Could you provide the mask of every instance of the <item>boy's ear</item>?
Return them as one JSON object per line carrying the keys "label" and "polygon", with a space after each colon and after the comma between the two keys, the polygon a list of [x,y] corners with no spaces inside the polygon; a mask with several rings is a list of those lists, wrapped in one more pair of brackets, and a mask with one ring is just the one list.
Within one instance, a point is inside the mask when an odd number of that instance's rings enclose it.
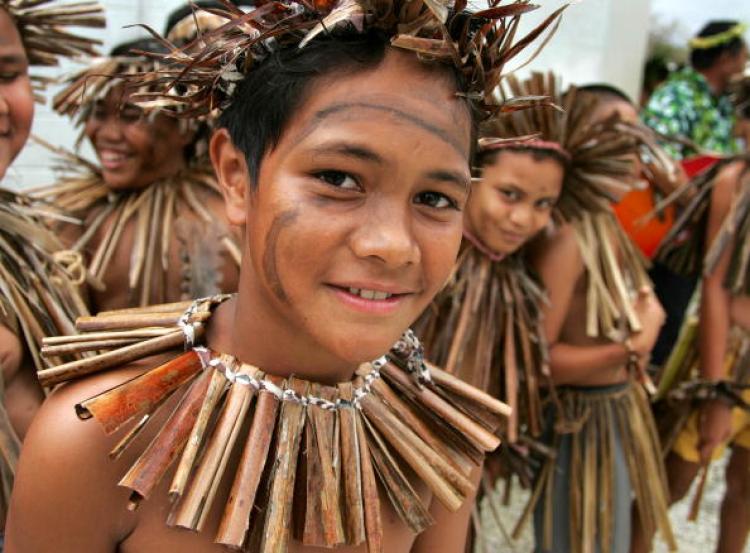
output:
{"label": "boy's ear", "polygon": [[209,153],[219,186],[224,197],[227,217],[230,223],[234,225],[244,225],[246,222],[248,206],[247,202],[250,191],[250,179],[248,167],[244,154],[234,145],[228,132],[225,128],[220,128],[213,133],[209,146]]}

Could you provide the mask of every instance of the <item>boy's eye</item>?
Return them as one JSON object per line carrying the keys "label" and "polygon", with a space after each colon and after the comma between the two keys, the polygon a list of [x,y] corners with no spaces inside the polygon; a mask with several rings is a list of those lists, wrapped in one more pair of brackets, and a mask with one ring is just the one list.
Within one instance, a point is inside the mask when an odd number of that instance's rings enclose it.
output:
{"label": "boy's eye", "polygon": [[0,82],[7,82],[7,83],[15,81],[19,77],[20,77],[22,73],[17,71],[8,71],[4,72],[0,72]]}
{"label": "boy's eye", "polygon": [[315,177],[325,182],[330,185],[343,189],[352,190],[358,190],[362,188],[354,177],[344,172],[332,170],[322,171],[315,174]]}
{"label": "boy's eye", "polygon": [[431,191],[419,193],[415,198],[415,203],[425,205],[432,208],[439,209],[444,209],[449,208],[458,210],[458,205],[456,201],[442,193]]}

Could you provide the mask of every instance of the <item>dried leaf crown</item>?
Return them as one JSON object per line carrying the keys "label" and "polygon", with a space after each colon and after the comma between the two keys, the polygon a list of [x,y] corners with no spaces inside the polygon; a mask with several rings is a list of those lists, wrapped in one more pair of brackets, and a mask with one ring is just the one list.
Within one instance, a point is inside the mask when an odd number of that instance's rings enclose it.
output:
{"label": "dried leaf crown", "polygon": [[536,102],[535,106],[506,113],[500,113],[485,122],[480,129],[480,153],[502,148],[551,150],[567,160],[562,193],[556,209],[556,216],[568,222],[585,211],[594,212],[610,211],[615,189],[626,193],[637,184],[632,176],[634,156],[645,154],[667,174],[674,172],[673,164],[657,145],[655,136],[643,125],[627,123],[615,116],[599,123],[591,118],[600,100],[595,94],[583,92],[572,86],[563,94],[554,73],[534,72],[530,78],[522,81],[511,75],[507,80],[507,89],[503,95],[526,98],[526,102]]}
{"label": "dried leaf crown", "polygon": [[[164,51],[161,42],[141,38],[116,47],[118,54],[94,59],[89,66],[64,78],[65,87],[53,98],[53,108],[58,114],[73,117],[77,126],[86,120],[96,100],[104,99],[111,90],[126,83],[131,93],[146,95],[157,92],[156,83],[149,81],[138,83],[133,91],[133,75],[153,75],[162,71],[162,64],[154,54]],[[205,11],[195,11],[178,21],[167,31],[168,40],[181,45],[201,43],[204,32],[214,30],[222,25],[226,19],[205,7]],[[174,111],[181,108],[180,103],[160,102],[158,108],[168,108]],[[172,95],[184,93],[184,89],[172,90]],[[142,107],[158,107],[152,106],[142,105]]]}
{"label": "dried leaf crown", "polygon": [[[486,110],[496,111],[500,106],[490,101],[492,93],[501,81],[505,65],[539,37],[547,34],[540,47],[544,46],[556,28],[565,6],[555,11],[523,38],[516,40],[521,15],[538,8],[527,0],[519,0],[501,5],[502,0],[489,0],[489,8],[473,13],[466,12],[467,0],[391,0],[281,1],[259,2],[253,10],[244,12],[226,0],[219,0],[225,8],[209,10],[227,19],[225,24],[182,47],[177,47],[149,29],[169,49],[169,53],[156,56],[170,67],[157,75],[144,73],[136,82],[159,82],[164,86],[161,94],[146,96],[144,100],[180,102],[189,106],[185,113],[192,116],[228,106],[239,80],[252,71],[272,53],[281,49],[302,48],[321,34],[332,35],[342,32],[382,31],[390,40],[392,46],[412,51],[422,59],[451,64],[462,74],[465,85],[462,93]],[[168,93],[177,82],[189,86],[193,92],[176,98]]]}
{"label": "dried leaf crown", "polygon": [[[53,98],[52,107],[58,114],[72,118],[76,127],[81,127],[89,117],[97,101],[102,101],[113,91],[120,87],[132,95],[127,99],[130,103],[134,95],[146,95],[157,91],[153,82],[143,82],[134,87],[131,76],[156,73],[161,70],[162,62],[149,55],[161,50],[161,44],[151,39],[140,39],[117,46],[115,52],[119,55],[95,58],[88,66],[65,77],[62,81],[65,85]],[[207,133],[203,120],[193,119],[180,119],[180,126],[183,131],[187,128],[196,131],[196,142],[203,142]],[[173,114],[184,107],[179,103],[168,103],[162,102],[160,106],[152,107],[143,105],[149,116],[154,116],[156,112],[165,110]],[[177,87],[172,91],[173,95],[183,94],[186,90],[182,87]],[[202,145],[198,148],[202,153],[206,149]],[[83,133],[78,138],[79,143],[83,138]],[[125,56],[118,54],[126,52]]]}
{"label": "dried leaf crown", "polygon": [[101,28],[106,27],[102,9],[98,2],[82,2],[64,3],[53,0],[0,0],[0,9],[8,12],[16,25],[28,57],[30,65],[47,66],[58,65],[61,57],[74,57],[84,55],[96,55],[96,47],[101,41],[70,32],[67,27],[78,27]]}

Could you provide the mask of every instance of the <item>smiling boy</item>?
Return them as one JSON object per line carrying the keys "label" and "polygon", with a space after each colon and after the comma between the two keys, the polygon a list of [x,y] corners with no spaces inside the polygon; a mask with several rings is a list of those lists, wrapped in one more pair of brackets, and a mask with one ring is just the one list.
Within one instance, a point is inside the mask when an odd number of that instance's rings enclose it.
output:
{"label": "smiling boy", "polygon": [[116,46],[107,58],[100,59],[68,79],[66,88],[56,95],[54,105],[58,113],[73,117],[92,146],[99,163],[98,167],[72,154],[66,154],[66,171],[58,182],[35,193],[84,221],[83,226],[67,225],[63,230],[70,248],[86,258],[90,266],[92,312],[181,300],[236,290],[239,265],[238,231],[229,227],[223,215],[221,196],[206,155],[207,120],[178,119],[169,107],[142,108],[134,103],[134,94],[150,90],[148,85],[134,91],[121,79],[121,74],[157,71],[158,63],[133,51],[158,51],[163,47],[154,41],[141,39]]}
{"label": "smiling boy", "polygon": [[[228,221],[246,228],[238,295],[200,303],[177,321],[169,314],[166,334],[137,347],[175,339],[204,344],[168,362],[162,370],[198,376],[175,394],[156,393],[152,421],[113,462],[106,457],[123,432],[104,437],[96,425],[77,422],[73,406],[112,387],[113,391],[79,407],[111,430],[122,426],[96,407],[124,397],[126,411],[139,404],[131,394],[150,393],[151,371],[133,382],[128,380],[159,364],[159,360],[140,360],[59,389],[44,407],[24,452],[9,523],[8,551],[73,552],[223,551],[226,546],[261,551],[317,551],[319,546],[339,546],[341,551],[408,551],[464,551],[473,487],[482,453],[498,443],[477,415],[489,404],[496,413],[508,413],[501,404],[442,373],[424,370],[420,347],[406,330],[436,294],[452,268],[461,239],[462,213],[469,192],[473,115],[462,92],[486,93],[496,86],[500,71],[478,71],[471,61],[454,67],[455,58],[437,48],[450,39],[467,52],[485,41],[465,42],[472,18],[433,14],[424,5],[396,3],[377,13],[358,3],[312,13],[307,5],[261,7],[246,15],[228,8],[231,25],[205,37],[204,64],[182,75],[206,84],[193,107],[223,107],[220,126],[211,139],[210,154],[224,196]],[[92,362],[61,366],[40,375],[46,382],[94,371],[104,356]],[[144,312],[97,318],[95,323],[114,330],[155,315]],[[354,18],[327,36],[313,37],[300,49],[301,29],[313,29],[324,16],[329,31],[341,19]],[[414,36],[397,36],[390,14],[413,25]],[[505,29],[488,13],[480,32],[496,36]],[[445,63],[424,63],[410,50],[427,47]],[[127,512],[128,491],[115,485],[126,471],[131,501],[141,506]],[[257,392],[258,398],[247,425],[241,414]],[[244,453],[234,440],[251,426]],[[495,59],[480,51],[460,59]],[[55,522],[38,529],[38,517]],[[55,457],[54,470],[39,470]],[[263,41],[264,33],[273,31],[274,42]],[[38,501],[41,490],[55,501]],[[166,468],[180,456],[176,471]],[[121,359],[127,349],[110,352]],[[515,28],[518,18],[503,22]]]}

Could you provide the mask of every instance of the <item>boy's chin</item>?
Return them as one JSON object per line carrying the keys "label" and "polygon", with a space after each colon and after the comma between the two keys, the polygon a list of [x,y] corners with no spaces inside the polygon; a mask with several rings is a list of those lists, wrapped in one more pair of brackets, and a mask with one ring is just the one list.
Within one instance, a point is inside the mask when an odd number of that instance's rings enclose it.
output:
{"label": "boy's chin", "polygon": [[350,336],[342,343],[337,344],[337,356],[340,358],[353,365],[358,365],[375,360],[388,353],[392,347],[401,337],[406,328],[397,333],[392,333],[388,332],[376,335],[373,331],[357,339],[354,335]]}

